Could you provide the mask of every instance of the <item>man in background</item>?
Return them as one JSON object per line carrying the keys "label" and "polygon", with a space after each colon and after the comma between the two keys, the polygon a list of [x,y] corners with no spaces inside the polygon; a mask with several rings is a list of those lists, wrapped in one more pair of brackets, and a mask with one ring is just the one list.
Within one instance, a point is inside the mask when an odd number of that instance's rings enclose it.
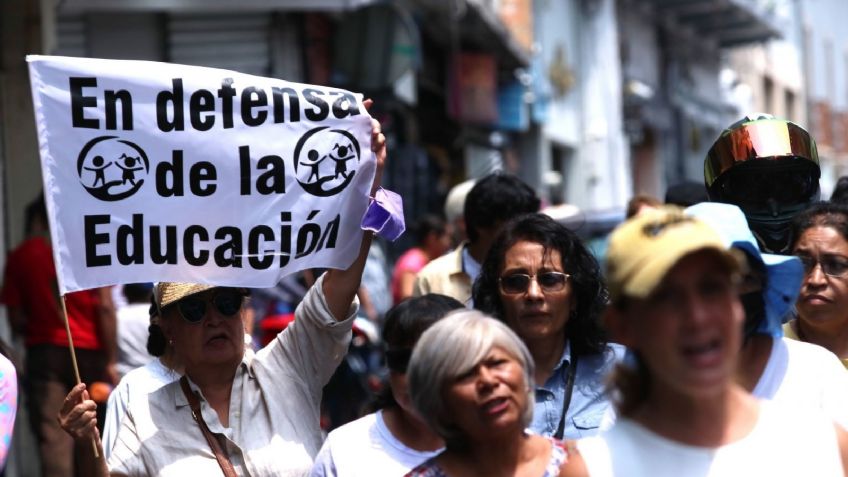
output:
{"label": "man in background", "polygon": [[466,198],[463,211],[465,227],[468,240],[462,243],[452,251],[430,262],[418,273],[412,295],[417,296],[429,293],[438,293],[452,297],[471,307],[471,285],[479,273],[481,264],[495,237],[505,222],[521,214],[539,212],[540,200],[529,186],[513,175],[499,172],[488,175],[478,181],[471,189]]}
{"label": "man in background", "polygon": [[475,183],[474,179],[469,179],[452,187],[445,198],[444,211],[445,219],[452,227],[454,247],[465,241],[467,237],[465,229],[465,224],[463,212],[466,199],[468,194],[473,187]]}

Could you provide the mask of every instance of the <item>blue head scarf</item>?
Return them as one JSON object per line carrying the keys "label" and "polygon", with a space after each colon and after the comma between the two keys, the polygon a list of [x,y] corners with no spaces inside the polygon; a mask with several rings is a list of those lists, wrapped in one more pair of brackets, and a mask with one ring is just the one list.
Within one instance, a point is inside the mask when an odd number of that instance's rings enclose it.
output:
{"label": "blue head scarf", "polygon": [[765,318],[753,332],[774,337],[781,337],[784,318],[788,318],[799,292],[803,276],[803,268],[798,257],[769,254],[761,252],[742,211],[737,206],[721,203],[706,202],[694,205],[686,209],[687,214],[703,220],[719,232],[729,248],[737,248],[747,253],[749,257],[763,265],[767,275],[767,282],[763,292],[765,308]]}

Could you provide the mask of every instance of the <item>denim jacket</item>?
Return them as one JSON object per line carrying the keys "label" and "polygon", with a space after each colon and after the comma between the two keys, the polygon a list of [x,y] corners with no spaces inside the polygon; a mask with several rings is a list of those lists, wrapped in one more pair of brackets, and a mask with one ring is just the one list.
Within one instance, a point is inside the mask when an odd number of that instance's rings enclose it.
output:
{"label": "denim jacket", "polygon": [[[606,378],[616,363],[623,359],[625,348],[620,345],[609,343],[603,353],[586,355],[581,355],[578,360],[571,400],[567,413],[563,439],[578,439],[594,435],[612,424],[611,404],[605,392]],[[567,376],[571,358],[570,344],[567,343],[561,359],[543,386],[536,386],[534,413],[530,429],[539,434],[550,436],[556,432],[561,418],[566,391]]]}

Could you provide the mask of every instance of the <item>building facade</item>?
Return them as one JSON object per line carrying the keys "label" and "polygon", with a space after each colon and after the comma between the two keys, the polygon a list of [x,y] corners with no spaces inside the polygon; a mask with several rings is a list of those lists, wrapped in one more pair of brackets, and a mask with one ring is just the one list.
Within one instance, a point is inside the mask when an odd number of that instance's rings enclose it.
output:
{"label": "building facade", "polygon": [[726,65],[725,53],[744,45],[762,43],[781,34],[772,11],[756,0],[715,1],[711,0],[622,0],[618,4],[623,86],[624,122],[630,146],[634,193],[648,194],[662,199],[668,186],[685,181],[703,182],[703,163],[706,152],[721,130],[738,118],[738,110],[721,83],[721,74]]}

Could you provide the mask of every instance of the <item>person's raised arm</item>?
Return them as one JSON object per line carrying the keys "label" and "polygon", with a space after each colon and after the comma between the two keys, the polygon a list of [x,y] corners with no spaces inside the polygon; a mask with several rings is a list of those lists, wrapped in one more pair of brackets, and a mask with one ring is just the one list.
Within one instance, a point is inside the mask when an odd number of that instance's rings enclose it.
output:
{"label": "person's raised arm", "polygon": [[[372,232],[364,232],[358,256],[348,269],[344,270],[331,269],[327,271],[323,283],[323,290],[328,307],[334,318],[339,321],[344,320],[347,316],[351,304],[359,288],[363,272],[372,238]],[[376,156],[376,171],[370,195],[373,197],[380,185],[386,157],[386,144],[385,137],[382,133],[380,123],[372,118],[372,130],[371,147]],[[365,107],[369,108],[372,100],[365,100]]]}

